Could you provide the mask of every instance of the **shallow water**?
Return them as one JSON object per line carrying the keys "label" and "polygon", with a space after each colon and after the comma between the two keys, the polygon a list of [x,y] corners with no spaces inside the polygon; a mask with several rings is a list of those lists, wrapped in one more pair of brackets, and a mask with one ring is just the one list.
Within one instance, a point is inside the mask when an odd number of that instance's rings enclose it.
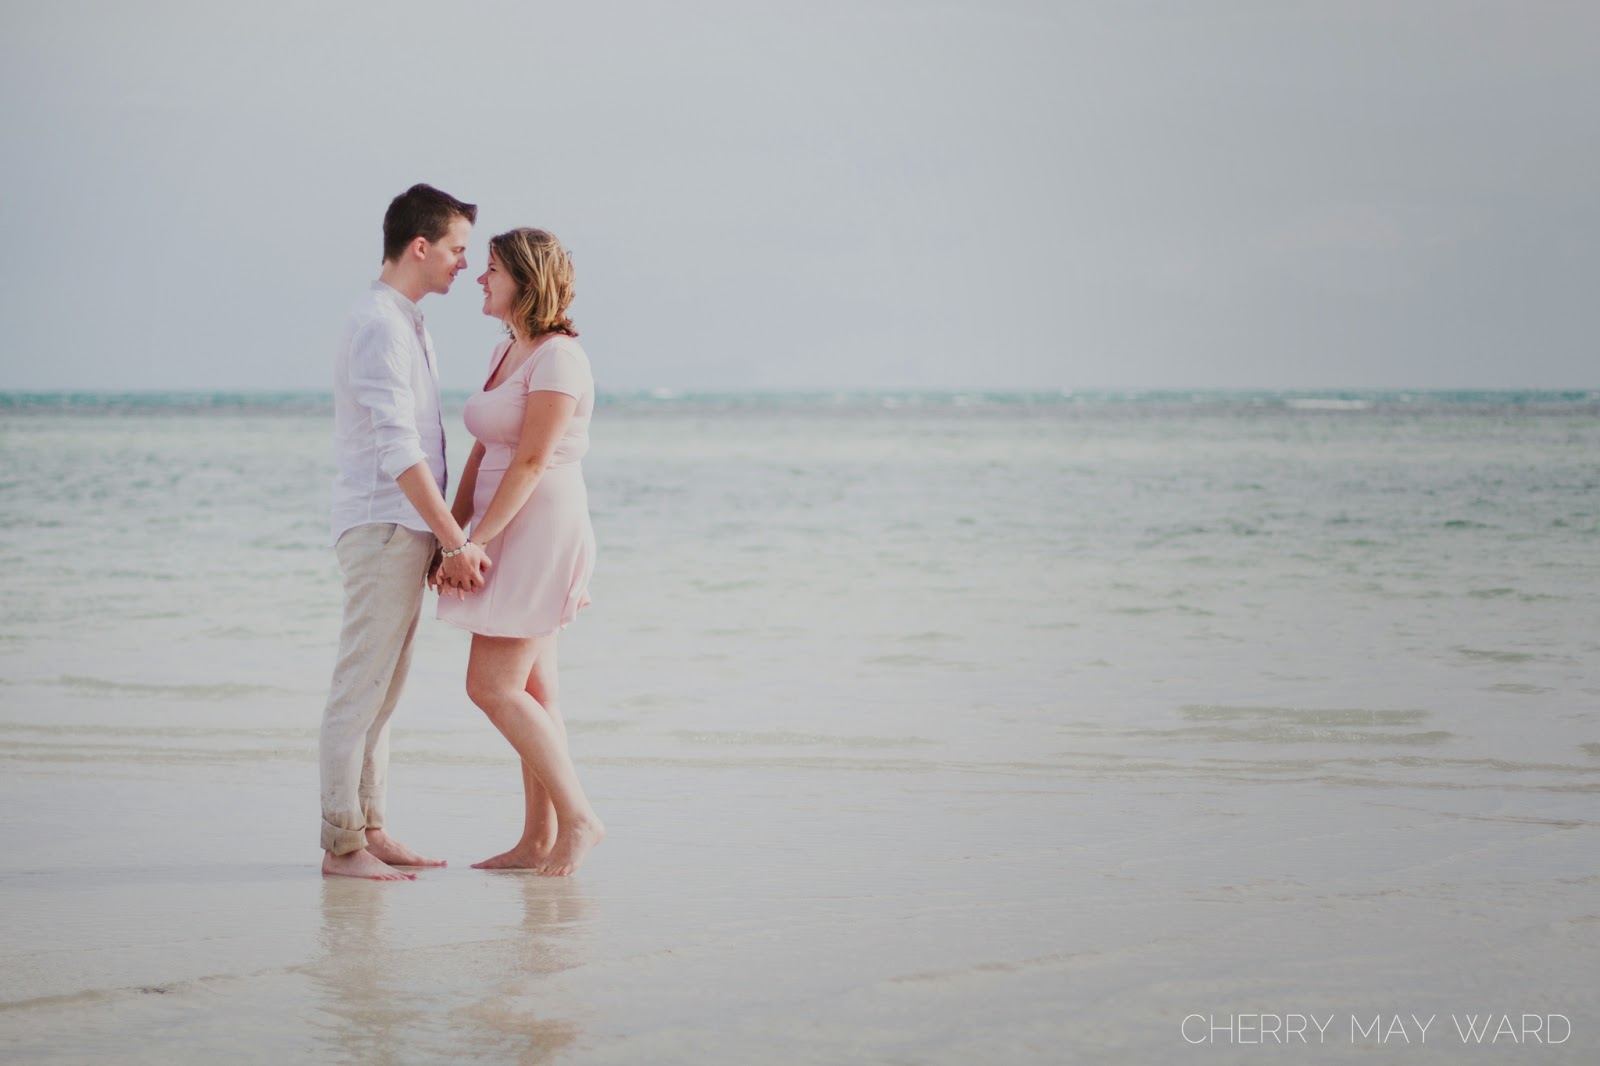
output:
{"label": "shallow water", "polygon": [[[1351,1015],[1438,1014],[1416,1062],[1500,1057],[1513,1044],[1463,1046],[1449,1014],[1562,1014],[1575,1031],[1540,1058],[1587,1063],[1599,1047],[1596,790],[1600,783],[1600,406],[1591,396],[614,398],[597,412],[588,476],[601,553],[592,606],[562,638],[563,690],[577,761],[612,834],[572,882],[479,874],[464,866],[509,844],[518,815],[514,764],[460,691],[466,642],[451,626],[426,623],[395,737],[394,824],[454,865],[405,887],[323,883],[315,874],[315,735],[338,623],[337,569],[325,541],[329,420],[318,399],[0,404],[0,554],[8,595],[0,619],[0,759],[4,759],[0,1029],[23,1061],[427,1061],[1156,1062],[1244,1050],[1184,1040],[1185,1016],[1306,1012],[1338,1018],[1318,1057],[1364,1054],[1377,1042],[1349,1034]],[[452,458],[468,445],[452,413]]]}

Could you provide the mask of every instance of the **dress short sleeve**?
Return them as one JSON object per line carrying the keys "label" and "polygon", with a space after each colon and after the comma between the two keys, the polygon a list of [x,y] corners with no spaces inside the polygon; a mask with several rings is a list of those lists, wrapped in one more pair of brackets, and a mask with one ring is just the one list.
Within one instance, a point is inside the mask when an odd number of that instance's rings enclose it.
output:
{"label": "dress short sleeve", "polygon": [[591,373],[586,356],[577,344],[564,337],[550,342],[528,362],[532,364],[528,379],[527,391],[553,391],[579,398],[592,391],[593,385]]}

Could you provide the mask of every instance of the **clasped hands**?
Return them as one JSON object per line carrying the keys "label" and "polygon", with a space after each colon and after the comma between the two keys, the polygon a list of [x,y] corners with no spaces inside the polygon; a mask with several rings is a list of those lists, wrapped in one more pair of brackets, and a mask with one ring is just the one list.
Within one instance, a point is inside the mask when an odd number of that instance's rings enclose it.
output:
{"label": "clasped hands", "polygon": [[470,541],[464,545],[463,550],[447,558],[443,557],[442,547],[436,547],[426,580],[427,586],[442,596],[453,593],[458,599],[464,599],[467,593],[481,589],[486,581],[486,574],[493,564],[483,549]]}

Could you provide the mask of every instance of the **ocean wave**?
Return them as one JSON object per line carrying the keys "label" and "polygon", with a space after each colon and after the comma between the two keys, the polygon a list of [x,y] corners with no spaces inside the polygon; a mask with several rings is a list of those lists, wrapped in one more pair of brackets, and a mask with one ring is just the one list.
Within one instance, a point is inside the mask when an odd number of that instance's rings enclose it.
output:
{"label": "ocean wave", "polygon": [[226,682],[210,683],[156,683],[125,681],[77,675],[61,675],[54,684],[73,689],[112,693],[175,697],[190,700],[210,700],[225,701],[253,695],[284,694],[292,691],[277,686]]}
{"label": "ocean wave", "polygon": [[1368,400],[1329,398],[1291,398],[1283,400],[1284,406],[1293,410],[1316,411],[1365,411],[1373,408],[1373,402]]}

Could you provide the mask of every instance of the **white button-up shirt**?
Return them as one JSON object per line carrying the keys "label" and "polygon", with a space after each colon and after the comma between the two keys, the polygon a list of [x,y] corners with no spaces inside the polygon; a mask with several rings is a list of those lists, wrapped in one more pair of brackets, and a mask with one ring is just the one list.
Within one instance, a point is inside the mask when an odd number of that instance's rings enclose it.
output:
{"label": "white button-up shirt", "polygon": [[395,523],[420,532],[430,530],[394,479],[418,463],[426,461],[443,495],[446,485],[445,444],[433,347],[417,304],[379,280],[351,307],[335,360],[334,390],[336,471],[332,497],[332,538],[335,542],[348,529],[368,523]]}

